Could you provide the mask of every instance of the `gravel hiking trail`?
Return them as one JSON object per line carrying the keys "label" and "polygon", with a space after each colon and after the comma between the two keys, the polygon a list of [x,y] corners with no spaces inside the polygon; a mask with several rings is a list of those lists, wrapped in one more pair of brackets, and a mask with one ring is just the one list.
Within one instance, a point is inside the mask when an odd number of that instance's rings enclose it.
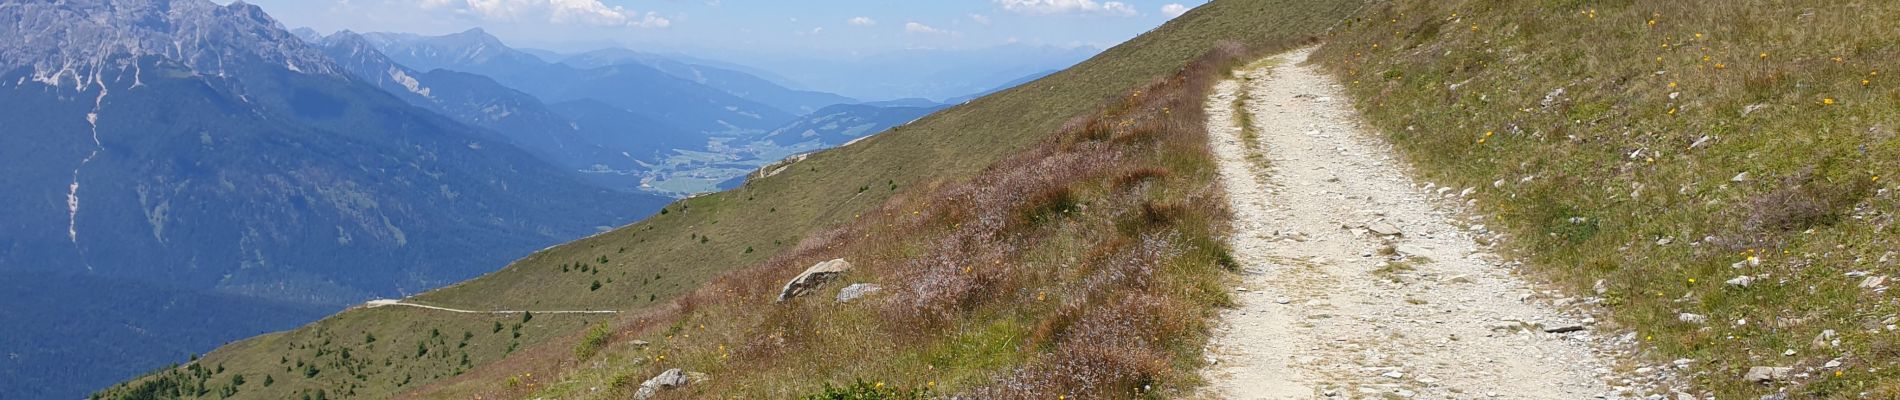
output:
{"label": "gravel hiking trail", "polygon": [[[1513,275],[1508,265],[1478,241],[1486,232],[1457,218],[1465,191],[1417,185],[1383,139],[1363,123],[1333,78],[1303,62],[1312,49],[1295,51],[1249,66],[1218,86],[1208,101],[1210,137],[1235,220],[1229,243],[1243,268],[1238,307],[1225,311],[1210,350],[1205,397],[1240,399],[1382,398],[1461,399],[1580,399],[1621,397],[1605,382],[1612,353],[1598,352],[1591,321],[1542,302],[1531,285]],[[1242,130],[1239,121],[1251,121],[1253,130]]]}
{"label": "gravel hiking trail", "polygon": [[401,306],[464,314],[519,314],[523,313],[546,314],[616,314],[620,311],[604,310],[548,310],[544,311],[532,310],[492,310],[488,311],[478,310],[466,310],[411,303],[393,299],[379,299],[365,302],[362,307],[367,308],[375,308],[389,306]]}

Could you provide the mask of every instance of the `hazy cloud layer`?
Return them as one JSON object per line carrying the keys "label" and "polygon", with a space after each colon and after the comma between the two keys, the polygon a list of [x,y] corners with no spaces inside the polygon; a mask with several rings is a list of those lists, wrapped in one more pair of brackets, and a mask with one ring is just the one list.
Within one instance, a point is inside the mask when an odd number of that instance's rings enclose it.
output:
{"label": "hazy cloud layer", "polygon": [[641,13],[618,6],[609,6],[598,0],[419,0],[424,9],[446,9],[488,20],[499,21],[544,21],[557,24],[580,24],[601,26],[652,28],[662,28],[670,26],[672,21],[653,12]]}

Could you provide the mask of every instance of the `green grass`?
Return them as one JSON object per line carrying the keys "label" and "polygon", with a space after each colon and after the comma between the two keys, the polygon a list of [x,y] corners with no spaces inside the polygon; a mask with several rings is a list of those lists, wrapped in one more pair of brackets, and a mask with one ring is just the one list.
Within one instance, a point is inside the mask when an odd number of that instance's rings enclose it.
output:
{"label": "green grass", "polygon": [[[463,374],[478,366],[499,360],[522,348],[538,345],[605,319],[598,316],[538,315],[524,323],[519,315],[470,316],[414,308],[393,306],[351,311],[291,332],[264,336],[229,345],[212,354],[174,370],[182,373],[163,373],[137,381],[133,385],[108,389],[103,398],[218,398],[226,386],[235,388],[235,398],[295,399],[321,391],[329,398],[388,398],[431,381]],[[189,388],[181,392],[150,393],[154,389],[170,386]],[[196,389],[202,382],[208,392],[198,397]],[[238,376],[244,376],[243,385],[229,385]],[[192,375],[193,367],[213,372]],[[492,329],[498,322],[504,329]]]}
{"label": "green grass", "polygon": [[[1479,205],[1511,239],[1504,241],[1545,278],[1583,294],[1604,280],[1606,303],[1619,327],[1637,332],[1656,360],[1695,359],[1692,383],[1724,398],[1753,398],[1784,386],[1802,398],[1900,398],[1900,336],[1885,328],[1900,311],[1894,296],[1860,288],[1861,274],[1900,276],[1900,232],[1892,222],[1896,204],[1889,178],[1900,165],[1900,86],[1889,77],[1900,55],[1900,3],[1881,1],[1592,2],[1563,0],[1507,2],[1399,0],[1376,6],[1338,30],[1316,56],[1348,85],[1362,110],[1428,178],[1446,186],[1479,188]],[[1740,376],[1750,366],[1793,366],[1808,376],[1774,385],[1745,383]],[[1744,273],[1758,279],[1745,289],[1722,282]],[[1678,313],[1706,314],[1708,325],[1679,322]],[[1832,330],[1841,343],[1815,339]],[[1822,368],[1838,358],[1840,368]]]}

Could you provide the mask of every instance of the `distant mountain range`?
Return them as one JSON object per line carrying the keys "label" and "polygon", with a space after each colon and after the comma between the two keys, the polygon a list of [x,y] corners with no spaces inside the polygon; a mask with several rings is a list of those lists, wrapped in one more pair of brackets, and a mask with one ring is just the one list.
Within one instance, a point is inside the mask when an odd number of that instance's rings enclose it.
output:
{"label": "distant mountain range", "polygon": [[[505,85],[534,95],[551,104],[579,100],[595,100],[694,132],[705,134],[751,130],[769,130],[796,117],[792,112],[692,80],[682,79],[651,66],[631,60],[584,67],[543,61],[539,57],[511,48],[479,28],[440,37],[393,33],[370,33],[363,36],[395,62],[421,70],[446,69],[488,76]],[[765,89],[754,89],[745,93],[764,93]],[[788,89],[776,87],[776,91],[793,92]]]}
{"label": "distant mountain range", "polygon": [[[635,166],[626,157],[594,142],[581,134],[581,129],[566,116],[545,105],[538,98],[502,85],[484,76],[441,69],[421,73],[390,60],[361,35],[347,31],[319,38],[316,42],[325,53],[354,75],[414,105],[428,109],[466,124],[489,129],[501,134],[516,145],[534,152],[550,162],[572,169],[590,169],[598,165],[626,169]],[[654,153],[660,149],[647,149]]]}
{"label": "distant mountain range", "polygon": [[815,88],[854,98],[879,100],[921,98],[947,103],[972,94],[984,92],[1025,77],[1063,69],[1096,55],[1101,50],[1091,47],[1069,47],[1022,44],[970,49],[909,49],[856,56],[827,56],[804,53],[738,52],[708,52],[710,57],[769,67],[770,71],[806,87]]}
{"label": "distant mountain range", "polygon": [[610,48],[575,55],[562,59],[561,63],[580,68],[596,68],[633,63],[644,65],[658,70],[674,77],[708,86],[741,98],[772,106],[791,115],[806,115],[830,105],[858,103],[858,100],[830,93],[791,89],[748,72],[679,61],[672,57],[658,55],[617,48]]}
{"label": "distant mountain range", "polygon": [[[364,299],[416,292],[488,272],[532,250],[627,222],[659,208],[667,199],[600,188],[534,155],[582,136],[578,129],[527,136],[513,126],[555,125],[541,106],[468,75],[425,73],[378,63],[372,55],[340,60],[294,36],[256,6],[239,2],[225,7],[203,0],[108,0],[99,2],[0,2],[0,37],[0,120],[0,230],[0,282],[41,282],[68,297],[0,300],[15,339],[0,341],[0,392],[25,398],[68,398],[219,343],[267,330],[283,329]],[[421,100],[405,102],[386,88],[410,83],[406,76],[435,84]],[[12,320],[28,315],[65,316],[61,322]],[[520,117],[495,117],[503,107]]]}
{"label": "distant mountain range", "polygon": [[47,3],[0,1],[0,36],[0,75],[0,174],[0,285],[17,296],[0,300],[0,323],[18,328],[0,342],[0,392],[30,398],[68,398],[232,339],[300,324],[365,299],[414,293],[485,273],[536,248],[628,222],[676,197],[737,185],[748,171],[790,155],[836,146],[912,121],[947,106],[927,98],[867,103],[810,89],[770,71],[687,56],[608,49],[566,56],[511,48],[479,29],[444,36],[287,30],[258,7],[240,2],[222,6],[206,0],[96,0]]}

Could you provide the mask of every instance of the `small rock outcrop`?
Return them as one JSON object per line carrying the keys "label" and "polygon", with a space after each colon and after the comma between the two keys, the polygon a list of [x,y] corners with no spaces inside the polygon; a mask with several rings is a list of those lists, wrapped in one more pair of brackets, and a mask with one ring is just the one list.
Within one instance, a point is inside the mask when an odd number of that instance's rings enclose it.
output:
{"label": "small rock outcrop", "polygon": [[669,369],[642,383],[632,399],[643,400],[650,399],[661,391],[684,387],[690,383],[687,373],[679,368]]}
{"label": "small rock outcrop", "polygon": [[1745,381],[1763,383],[1784,380],[1788,378],[1792,375],[1793,368],[1789,367],[1754,366],[1749,369],[1744,376]]}
{"label": "small rock outcrop", "polygon": [[1380,236],[1396,236],[1404,234],[1401,229],[1389,223],[1382,221],[1368,223],[1365,227],[1368,231]]}
{"label": "small rock outcrop", "polygon": [[849,302],[856,299],[883,290],[880,285],[864,283],[848,285],[840,291],[835,299],[839,302]]}
{"label": "small rock outcrop", "polygon": [[815,264],[787,283],[782,290],[776,301],[781,302],[807,294],[814,289],[837,278],[853,267],[850,263],[841,258]]}
{"label": "small rock outcrop", "polygon": [[1880,288],[1886,281],[1888,277],[1884,275],[1879,276],[1870,276],[1862,280],[1857,287],[1864,289],[1873,289]]}

